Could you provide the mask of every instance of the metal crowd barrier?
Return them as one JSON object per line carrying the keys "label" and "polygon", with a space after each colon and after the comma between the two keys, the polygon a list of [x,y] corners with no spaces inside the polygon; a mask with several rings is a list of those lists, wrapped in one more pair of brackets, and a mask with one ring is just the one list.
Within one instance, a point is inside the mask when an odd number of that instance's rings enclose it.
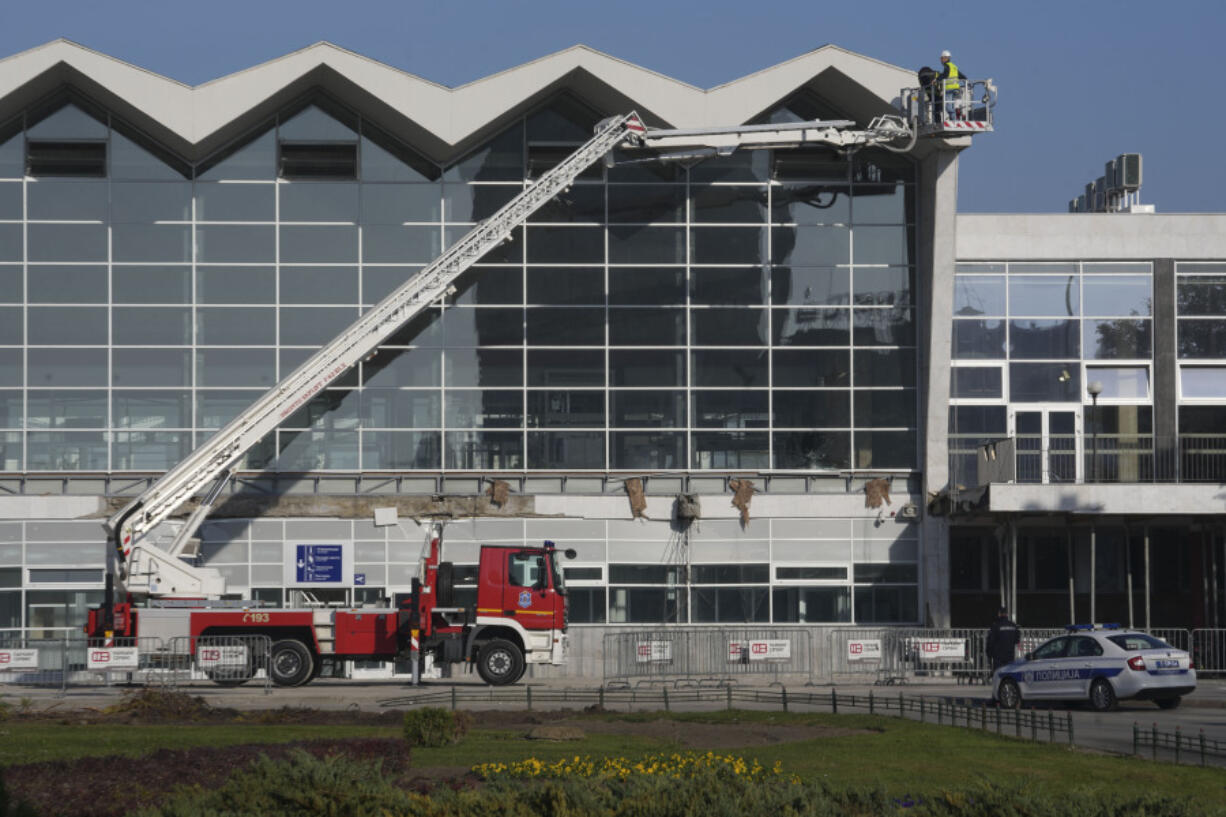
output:
{"label": "metal crowd barrier", "polygon": [[263,687],[265,694],[271,693],[272,685],[270,667],[272,641],[268,635],[239,635],[235,636],[190,636],[171,639],[169,649],[166,654],[163,681],[166,686],[178,686],[207,681],[227,688],[250,683]]}
{"label": "metal crowd barrier", "polygon": [[1220,628],[1204,628],[1191,631],[1191,651],[1198,675],[1215,676],[1226,674],[1226,629]]}
{"label": "metal crowd barrier", "polygon": [[696,684],[725,682],[738,676],[759,675],[811,675],[813,641],[811,630],[803,628],[680,628],[608,633],[604,635],[603,669],[606,682],[624,683],[691,682]]}

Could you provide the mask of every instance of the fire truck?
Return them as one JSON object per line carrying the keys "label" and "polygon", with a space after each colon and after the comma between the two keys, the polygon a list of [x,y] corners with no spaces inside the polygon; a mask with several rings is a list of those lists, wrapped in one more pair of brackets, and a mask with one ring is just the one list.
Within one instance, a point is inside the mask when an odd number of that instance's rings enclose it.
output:
{"label": "fire truck", "polygon": [[[226,583],[218,570],[195,563],[198,530],[248,450],[338,377],[376,354],[382,343],[431,304],[445,303],[457,279],[488,252],[509,238],[536,210],[563,192],[594,162],[693,161],[746,149],[828,146],[850,153],[870,145],[905,153],[932,130],[911,116],[881,115],[860,129],[852,121],[813,121],[730,127],[668,129],[648,128],[635,112],[601,121],[591,139],[446,250],[438,258],[361,317],[105,522],[109,560],[103,606],[91,611],[85,633],[96,640],[157,637],[161,643],[184,643],[193,655],[200,638],[261,636],[268,644],[265,668],[274,684],[298,686],[316,677],[325,661],[410,660],[415,674],[427,657],[436,665],[467,665],[492,685],[515,683],[529,664],[562,664],[566,653],[567,603],[559,550],[549,541],[538,547],[481,547],[475,605],[455,606],[452,564],[442,559],[442,526],[433,527],[427,539],[410,599],[396,607],[320,608],[287,609],[263,607],[252,601],[225,599]],[[184,522],[172,521],[170,516],[194,499],[198,503]],[[162,522],[177,528],[167,544],[153,534]],[[256,672],[252,671],[214,679],[224,683],[240,683]]]}

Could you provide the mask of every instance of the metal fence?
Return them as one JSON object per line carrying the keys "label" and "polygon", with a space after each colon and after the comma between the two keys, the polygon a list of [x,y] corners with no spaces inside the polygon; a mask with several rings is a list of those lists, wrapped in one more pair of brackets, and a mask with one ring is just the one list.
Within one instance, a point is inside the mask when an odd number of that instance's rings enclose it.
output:
{"label": "metal fence", "polygon": [[1148,728],[1142,727],[1134,721],[1133,728],[1133,755],[1140,755],[1148,749],[1152,760],[1158,760],[1160,752],[1167,756],[1172,756],[1175,763],[1199,761],[1200,765],[1205,766],[1210,758],[1218,760],[1226,759],[1226,742],[1212,739],[1207,739],[1202,728],[1196,735],[1184,733],[1178,725],[1173,732],[1164,732],[1159,730],[1156,723]]}
{"label": "metal fence", "polygon": [[604,679],[610,683],[687,681],[695,683],[718,682],[739,676],[760,675],[774,676],[791,675],[810,676],[813,666],[813,631],[802,628],[669,628],[643,631],[606,633],[603,640]]}

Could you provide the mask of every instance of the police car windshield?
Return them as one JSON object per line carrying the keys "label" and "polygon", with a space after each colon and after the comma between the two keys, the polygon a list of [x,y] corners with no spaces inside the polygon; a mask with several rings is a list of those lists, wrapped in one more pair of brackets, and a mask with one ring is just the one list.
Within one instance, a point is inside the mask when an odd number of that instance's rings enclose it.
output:
{"label": "police car windshield", "polygon": [[1149,649],[1173,649],[1170,645],[1161,640],[1146,634],[1134,633],[1133,634],[1109,636],[1110,641],[1126,651],[1135,651]]}

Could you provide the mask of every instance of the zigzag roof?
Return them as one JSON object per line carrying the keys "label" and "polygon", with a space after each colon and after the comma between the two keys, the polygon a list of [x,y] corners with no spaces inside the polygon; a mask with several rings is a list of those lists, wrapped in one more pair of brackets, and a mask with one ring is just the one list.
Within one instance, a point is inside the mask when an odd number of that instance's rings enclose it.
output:
{"label": "zigzag roof", "polygon": [[188,159],[200,158],[259,122],[295,98],[318,88],[329,92],[439,162],[465,151],[526,109],[565,87],[611,112],[635,109],[653,124],[681,127],[744,123],[803,87],[810,87],[835,108],[862,122],[891,109],[900,88],[914,81],[912,72],[830,45],[706,91],[581,45],[575,46],[451,89],[323,41],[256,66],[193,87],[63,39],[0,60],[0,122],[47,94],[71,85]]}

